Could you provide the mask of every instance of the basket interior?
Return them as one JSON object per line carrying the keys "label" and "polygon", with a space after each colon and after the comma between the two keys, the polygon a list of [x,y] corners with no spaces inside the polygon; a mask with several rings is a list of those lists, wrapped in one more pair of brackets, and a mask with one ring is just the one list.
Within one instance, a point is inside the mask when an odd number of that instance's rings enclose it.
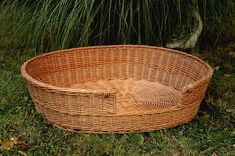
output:
{"label": "basket interior", "polygon": [[126,79],[119,79],[105,80],[91,81],[84,83],[80,83],[71,85],[70,88],[75,88],[90,89],[108,91],[117,91],[116,98],[116,114],[119,115],[133,114],[147,112],[151,111],[152,109],[156,109],[161,110],[170,106],[178,104],[180,99],[181,93],[172,87],[163,85],[157,82],[152,82],[145,80],[136,80],[132,78]]}
{"label": "basket interior", "polygon": [[25,68],[27,74],[36,80],[54,86],[65,88],[80,88],[106,91],[115,90],[117,93],[116,101],[117,105],[117,110],[119,114],[136,112],[145,110],[147,111],[156,108],[160,109],[172,106],[178,104],[180,101],[182,88],[187,85],[195,82],[201,79],[208,74],[208,67],[202,62],[200,60],[185,54],[164,49],[158,48],[127,46],[119,47],[107,47],[81,48],[46,54],[29,61]]}

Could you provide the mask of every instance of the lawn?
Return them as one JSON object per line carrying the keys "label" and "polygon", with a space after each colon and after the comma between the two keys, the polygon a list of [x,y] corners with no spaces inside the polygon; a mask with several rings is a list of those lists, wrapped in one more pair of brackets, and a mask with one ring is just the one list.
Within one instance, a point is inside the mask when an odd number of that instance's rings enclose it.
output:
{"label": "lawn", "polygon": [[[11,14],[3,14],[0,9],[0,21],[6,21],[0,24],[0,155],[72,155],[177,155],[235,155],[235,39],[235,31],[230,27],[230,23],[220,22],[228,25],[220,33],[225,35],[212,36],[208,35],[212,29],[216,35],[216,29],[210,27],[205,24],[205,29],[201,38],[198,50],[191,51],[190,53],[201,58],[210,64],[214,68],[214,73],[211,81],[198,113],[191,122],[172,128],[142,133],[138,132],[125,134],[117,134],[113,133],[105,134],[86,134],[79,132],[68,132],[57,128],[47,123],[41,115],[36,112],[34,105],[27,89],[25,81],[20,74],[20,68],[23,62],[46,51],[32,48],[34,46],[40,49],[44,48],[42,37],[50,40],[56,47],[51,46],[49,49],[58,49],[57,43],[60,45],[65,39],[64,47],[70,47],[70,45],[82,45],[73,42],[69,39],[63,38],[68,34],[65,32],[60,34],[60,29],[54,29],[54,24],[59,26],[55,21],[57,16],[49,23],[40,23],[41,18],[35,17],[33,22],[39,25],[37,28],[41,30],[36,32],[31,27],[27,29],[23,25],[16,34],[12,35],[12,26],[16,27],[21,21],[18,16],[20,11],[24,12],[27,21],[28,16],[28,10],[17,10]],[[156,40],[152,40],[155,34],[141,33],[147,38],[142,38],[137,32],[134,43],[138,43],[156,45]],[[120,29],[119,41],[109,43],[133,43],[127,39],[133,38],[133,34],[129,34]],[[97,43],[106,43],[106,37],[96,37]],[[125,21],[133,22],[130,20],[120,19],[119,25],[128,25]],[[35,43],[26,44],[31,39],[24,36],[26,35],[35,39]],[[43,24],[47,24],[49,34],[45,33]],[[233,39],[227,41],[227,35],[233,33]],[[215,9],[211,14],[219,11],[212,7],[208,7],[208,13],[210,13],[210,9]],[[101,23],[100,28],[104,33],[106,29]],[[116,33],[116,28],[106,34]],[[218,44],[211,43],[211,39],[218,41]],[[87,37],[85,31],[87,27],[84,25],[84,36]],[[84,39],[84,45],[88,45],[88,41]],[[63,35],[60,38],[51,32],[56,34]],[[123,12],[123,17],[129,17]],[[165,5],[170,1],[163,1]],[[227,43],[222,43],[224,38]],[[70,28],[67,30],[76,31]],[[34,31],[35,36],[31,36]],[[42,41],[38,43],[36,39]],[[209,16],[213,18],[218,16]],[[111,12],[116,10],[110,9]],[[40,16],[46,18],[47,16]],[[29,20],[30,25],[32,21]],[[29,32],[25,30],[32,30]],[[20,38],[13,38],[16,36]],[[204,42],[206,46],[203,46]]]}

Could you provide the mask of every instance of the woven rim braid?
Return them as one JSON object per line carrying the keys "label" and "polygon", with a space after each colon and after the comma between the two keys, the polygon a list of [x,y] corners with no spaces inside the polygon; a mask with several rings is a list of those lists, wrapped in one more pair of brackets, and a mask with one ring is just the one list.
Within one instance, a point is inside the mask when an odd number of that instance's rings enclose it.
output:
{"label": "woven rim braid", "polygon": [[114,45],[112,46],[102,46],[86,47],[56,51],[44,54],[33,58],[25,62],[21,68],[21,74],[27,80],[27,84],[30,94],[35,105],[36,110],[43,115],[46,120],[56,126],[71,131],[79,131],[93,133],[99,133],[112,132],[123,133],[135,131],[148,131],[172,127],[190,121],[197,113],[201,102],[204,96],[213,72],[212,68],[202,60],[194,56],[178,51],[164,48],[140,45]]}

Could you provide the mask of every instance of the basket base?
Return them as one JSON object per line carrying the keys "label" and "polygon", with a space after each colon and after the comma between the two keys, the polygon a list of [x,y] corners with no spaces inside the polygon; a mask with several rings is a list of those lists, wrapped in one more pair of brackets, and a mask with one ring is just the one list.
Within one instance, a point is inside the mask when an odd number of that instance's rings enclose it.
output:
{"label": "basket base", "polygon": [[91,81],[84,83],[79,83],[68,86],[71,88],[77,88],[88,89],[101,90],[105,92],[110,91],[117,91],[116,104],[116,115],[125,115],[138,114],[142,114],[153,111],[153,109],[155,113],[157,110],[160,111],[168,107],[176,105],[180,102],[181,94],[179,91],[170,86],[167,86],[157,82],[152,82],[145,80],[136,80],[132,78],[126,79],[119,79],[105,80]]}

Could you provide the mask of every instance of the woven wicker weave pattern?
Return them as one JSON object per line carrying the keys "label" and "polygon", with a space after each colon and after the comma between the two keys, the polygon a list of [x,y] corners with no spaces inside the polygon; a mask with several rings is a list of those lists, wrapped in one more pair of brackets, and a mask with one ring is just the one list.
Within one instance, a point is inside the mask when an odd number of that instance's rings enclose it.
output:
{"label": "woven wicker weave pattern", "polygon": [[71,130],[79,130],[87,132],[116,132],[145,131],[174,126],[191,120],[195,115],[203,98],[213,71],[210,66],[203,61],[193,56],[173,50],[162,48],[147,46],[125,45],[119,45],[117,46],[111,46],[89,47],[64,50],[41,55],[30,60],[23,64],[21,70],[28,83],[28,87],[38,112],[42,113],[48,121],[58,126]]}

